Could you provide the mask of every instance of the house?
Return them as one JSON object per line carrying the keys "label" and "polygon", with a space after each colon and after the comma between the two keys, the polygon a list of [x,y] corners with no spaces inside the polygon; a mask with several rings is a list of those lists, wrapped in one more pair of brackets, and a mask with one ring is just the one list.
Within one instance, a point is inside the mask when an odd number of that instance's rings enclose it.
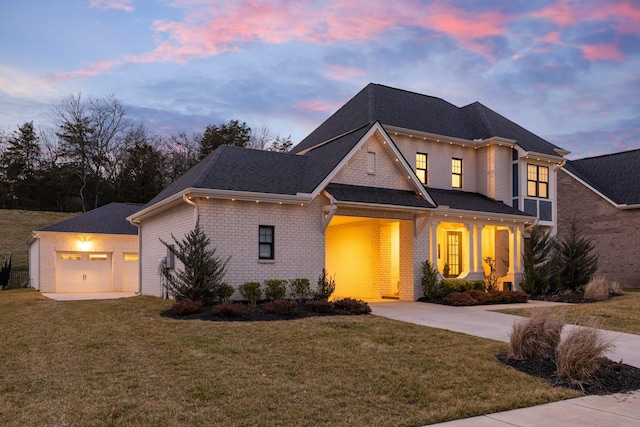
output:
{"label": "house", "polygon": [[227,282],[236,287],[245,282],[305,277],[314,282],[323,268],[336,278],[335,296],[366,298],[392,297],[411,301],[423,295],[420,284],[422,262],[428,260],[449,277],[482,279],[487,268],[484,258],[494,258],[503,287],[515,286],[521,281],[523,241],[526,228],[536,222],[548,227],[556,226],[556,171],[568,153],[477,102],[460,108],[441,99],[370,83],[288,153],[279,153],[222,146],[165,189],[128,219],[138,226],[140,242],[140,286],[142,294],[163,295],[163,277],[158,273],[160,264],[173,263],[160,239],[170,243],[172,235],[180,239],[199,222],[221,258],[229,257]]}
{"label": "house", "polygon": [[27,243],[29,247],[29,273],[31,286],[45,293],[93,293],[116,292],[138,292],[138,229],[127,221],[126,217],[141,209],[142,204],[112,203],[78,216],[33,232]]}
{"label": "house", "polygon": [[566,232],[574,218],[582,234],[593,241],[598,258],[598,271],[608,279],[619,282],[622,287],[640,287],[640,264],[638,258],[638,244],[640,237],[640,149],[624,152],[580,159],[566,162],[558,176],[558,233]]}

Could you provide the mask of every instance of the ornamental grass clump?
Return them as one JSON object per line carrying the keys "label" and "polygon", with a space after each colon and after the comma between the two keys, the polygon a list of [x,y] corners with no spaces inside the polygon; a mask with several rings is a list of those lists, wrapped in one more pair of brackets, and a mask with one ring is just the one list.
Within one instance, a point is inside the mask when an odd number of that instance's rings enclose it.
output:
{"label": "ornamental grass clump", "polygon": [[509,348],[509,356],[518,359],[548,359],[554,357],[556,349],[560,342],[562,329],[564,325],[562,318],[548,310],[535,310],[530,317],[514,324],[510,337]]}
{"label": "ornamental grass clump", "polygon": [[613,342],[607,338],[602,330],[589,327],[578,327],[568,332],[557,348],[557,359],[556,363],[557,369],[556,373],[558,378],[579,384],[590,382],[598,371],[605,354],[614,347]]}
{"label": "ornamental grass clump", "polygon": [[585,287],[584,292],[584,298],[588,300],[597,301],[603,301],[608,299],[612,295],[622,295],[623,293],[621,288],[618,282],[609,282],[604,276],[598,275],[593,277]]}

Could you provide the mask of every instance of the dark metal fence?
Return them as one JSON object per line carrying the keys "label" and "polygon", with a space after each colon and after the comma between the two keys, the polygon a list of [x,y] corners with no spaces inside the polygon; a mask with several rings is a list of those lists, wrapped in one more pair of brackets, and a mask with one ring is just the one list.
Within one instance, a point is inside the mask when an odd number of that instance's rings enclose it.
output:
{"label": "dark metal fence", "polygon": [[9,281],[8,285],[6,289],[13,289],[25,287],[29,286],[29,271],[28,267],[12,267],[10,273]]}

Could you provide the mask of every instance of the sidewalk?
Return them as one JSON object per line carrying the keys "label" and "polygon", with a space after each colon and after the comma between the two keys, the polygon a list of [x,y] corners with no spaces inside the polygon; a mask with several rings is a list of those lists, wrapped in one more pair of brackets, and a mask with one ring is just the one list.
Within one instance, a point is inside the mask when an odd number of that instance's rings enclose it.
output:
{"label": "sidewalk", "polygon": [[[640,426],[640,390],[632,393],[603,396],[589,396],[492,414],[442,423],[436,425],[453,427],[514,426],[576,427],[595,426]],[[455,307],[417,302],[369,302],[373,315],[420,325],[448,330],[500,341],[508,342],[513,324],[522,319],[521,317],[488,311],[505,308],[529,308],[558,304],[534,301],[524,304],[515,304],[496,306]],[[614,340],[616,347],[607,357],[640,368],[640,336],[616,332],[604,331],[606,335]],[[568,325],[564,329],[579,328],[579,326]]]}

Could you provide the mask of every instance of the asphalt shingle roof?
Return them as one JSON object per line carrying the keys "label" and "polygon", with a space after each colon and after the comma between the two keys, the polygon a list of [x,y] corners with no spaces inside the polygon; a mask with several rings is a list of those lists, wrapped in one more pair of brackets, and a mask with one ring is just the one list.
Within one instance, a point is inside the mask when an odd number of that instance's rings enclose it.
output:
{"label": "asphalt shingle roof", "polygon": [[640,150],[633,150],[624,152],[593,157],[570,161],[565,164],[565,168],[613,201],[618,204],[626,205],[640,204]]}
{"label": "asphalt shingle roof", "polygon": [[438,206],[447,206],[453,209],[457,209],[487,213],[514,215],[525,216],[531,216],[517,209],[507,205],[500,201],[493,200],[479,193],[465,192],[457,190],[449,190],[430,188],[426,189]]}
{"label": "asphalt shingle roof", "polygon": [[195,188],[292,195],[299,193],[310,193],[320,184],[366,133],[371,126],[348,133],[303,155],[256,150],[229,146],[221,146],[186,173],[163,190],[144,206],[150,206],[188,188]]}
{"label": "asphalt shingle roof", "polygon": [[557,156],[556,146],[525,129],[478,102],[460,108],[442,99],[377,84],[369,84],[323,123],[295,147],[292,152],[299,152],[314,146],[334,137],[377,121],[385,125],[471,140],[480,138],[501,137],[516,140],[519,146],[528,151]]}
{"label": "asphalt shingle roof", "polygon": [[137,227],[129,223],[126,218],[143,208],[141,204],[127,203],[110,203],[110,204],[100,207],[78,216],[44,228],[38,231],[66,232],[85,233],[108,234],[137,235],[138,231]]}
{"label": "asphalt shingle roof", "polygon": [[430,209],[436,207],[412,191],[369,187],[330,183],[325,190],[334,197],[337,201],[348,202],[353,202],[386,205],[412,207]]}

